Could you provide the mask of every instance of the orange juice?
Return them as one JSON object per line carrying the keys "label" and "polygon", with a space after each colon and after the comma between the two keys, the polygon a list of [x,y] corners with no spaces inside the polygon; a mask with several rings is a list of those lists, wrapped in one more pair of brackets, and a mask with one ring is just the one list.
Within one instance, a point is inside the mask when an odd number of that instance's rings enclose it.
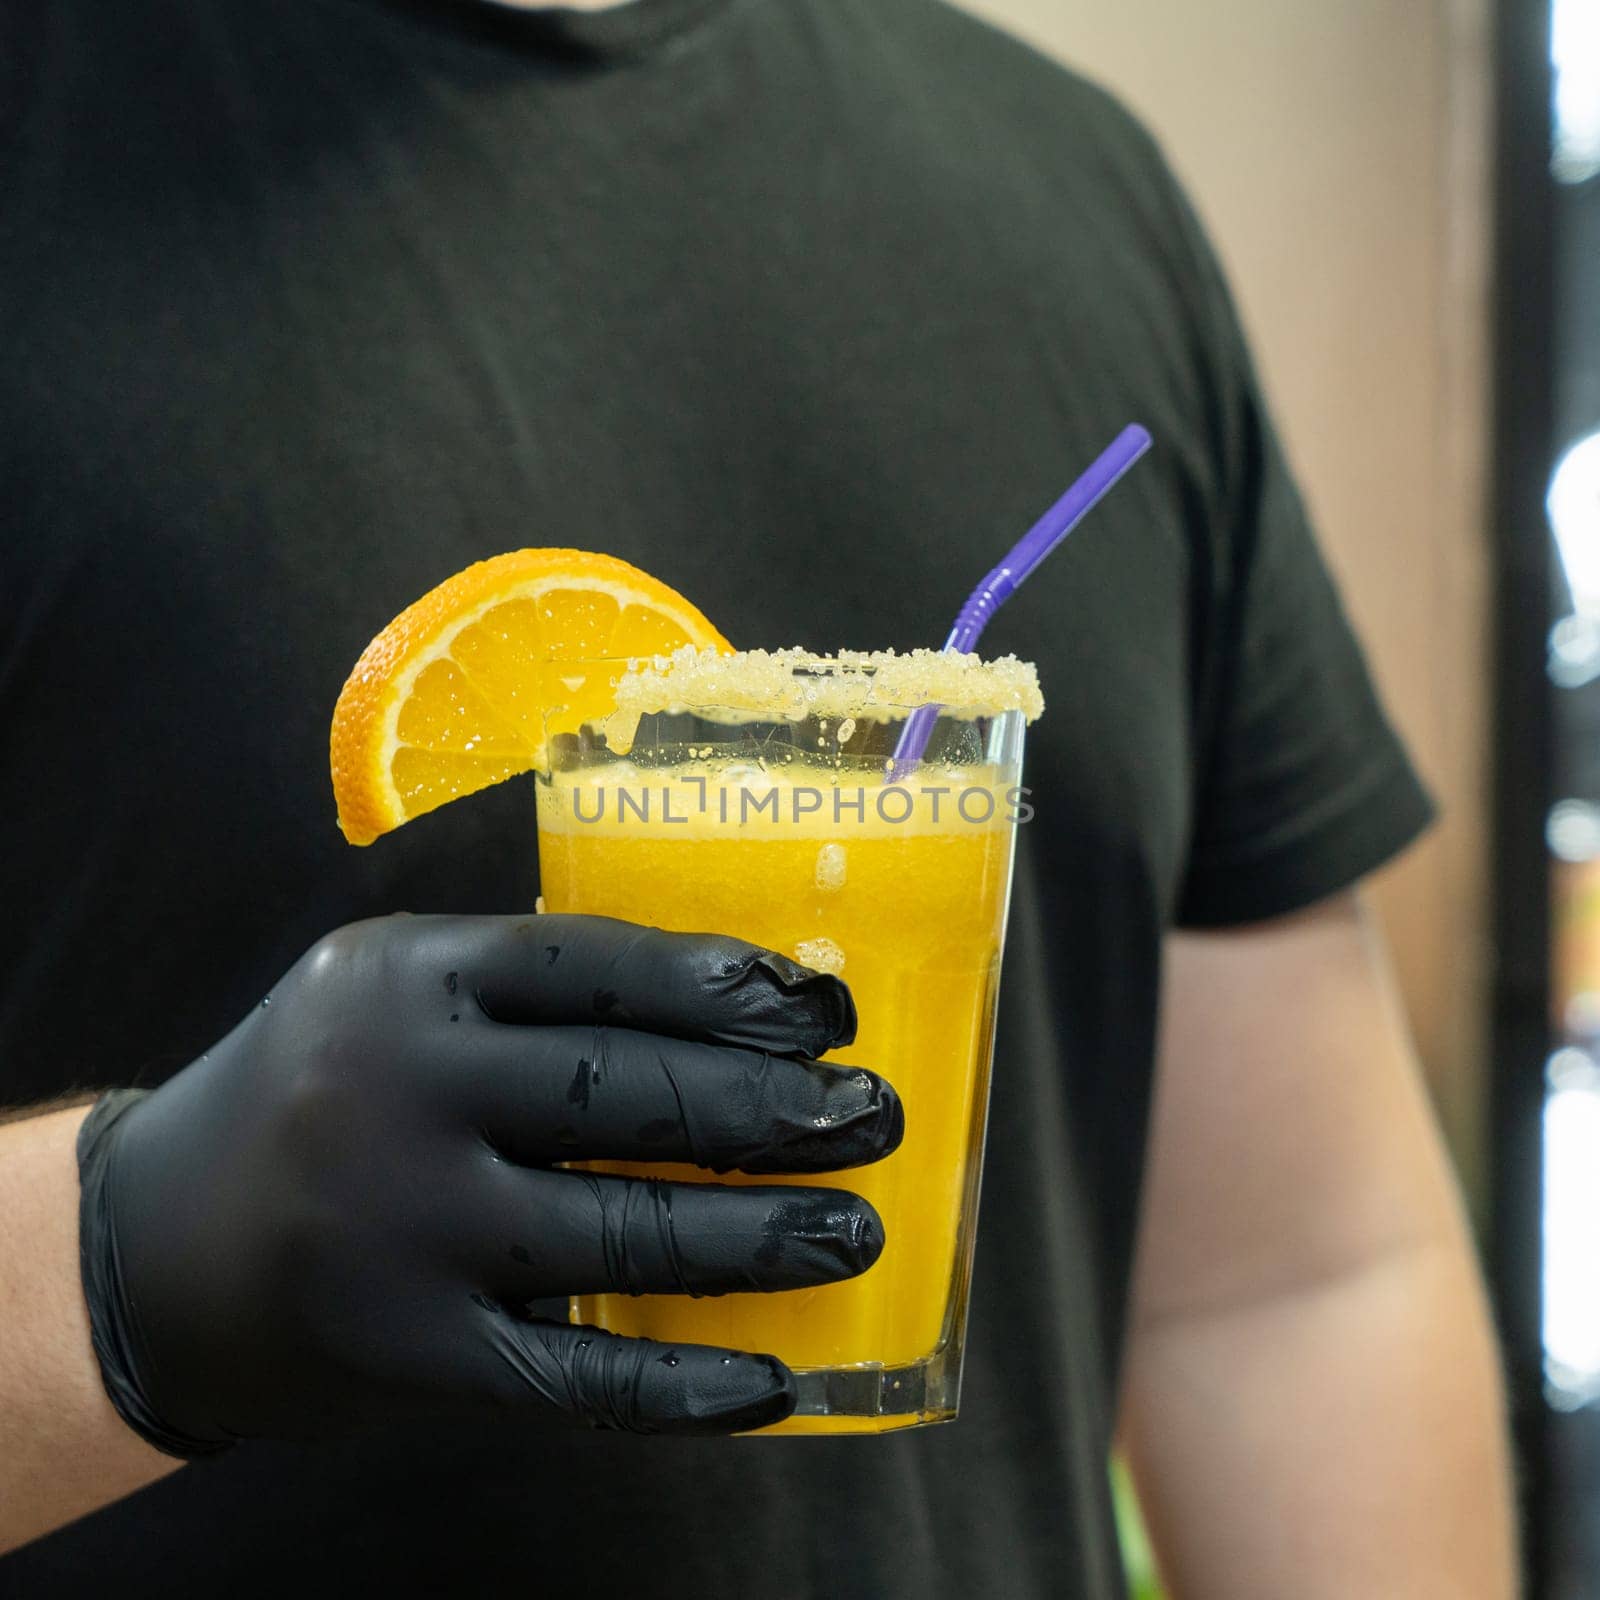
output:
{"label": "orange juice", "polygon": [[[654,678],[611,674],[619,709],[612,718],[552,742],[551,770],[538,777],[541,890],[549,912],[599,914],[680,931],[729,933],[839,976],[850,988],[860,1020],[856,1040],[836,1056],[883,1073],[896,1087],[906,1112],[904,1142],[885,1161],[833,1174],[746,1177],[669,1164],[607,1163],[611,1170],[697,1182],[830,1184],[860,1193],[878,1209],[887,1239],[879,1260],[861,1277],[812,1289],[715,1297],[594,1295],[573,1300],[574,1318],[620,1333],[775,1354],[797,1372],[800,1407],[780,1431],[882,1431],[955,1415],[1015,820],[1024,806],[1019,785],[1023,713],[1037,714],[1037,684],[1026,664],[920,654],[831,660],[765,651],[730,657],[690,650]],[[911,763],[896,754],[910,705],[941,706],[924,759]]]}
{"label": "orange juice", "polygon": [[[830,786],[822,811],[722,826],[719,814],[738,816],[748,789],[712,778],[703,792],[681,772],[635,780],[619,819],[619,785],[605,782],[540,784],[539,815],[542,892],[549,911],[601,914],[678,930],[727,932],[841,975],[856,1001],[860,1031],[841,1058],[880,1070],[897,1086],[907,1114],[903,1145],[873,1166],[793,1182],[837,1184],[868,1197],[883,1219],[887,1243],[877,1264],[857,1280],[775,1295],[586,1297],[577,1306],[580,1319],[618,1332],[773,1353],[797,1368],[913,1364],[940,1346],[957,1270],[958,1237],[987,1077],[1012,833],[1006,795],[993,771],[962,774],[967,815],[990,819],[968,823],[957,813],[954,798],[903,791],[885,808],[902,823],[879,818],[875,799],[883,774],[835,775],[851,803],[839,825],[832,814]],[[707,1175],[692,1167],[665,1166],[626,1169],[702,1182]],[[785,802],[794,791],[786,783],[767,791]],[[854,820],[858,789],[866,817]]]}

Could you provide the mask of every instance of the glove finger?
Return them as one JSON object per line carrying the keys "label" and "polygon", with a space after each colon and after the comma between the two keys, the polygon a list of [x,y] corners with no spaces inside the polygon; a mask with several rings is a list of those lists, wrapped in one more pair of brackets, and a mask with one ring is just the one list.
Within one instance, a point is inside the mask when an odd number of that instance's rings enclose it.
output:
{"label": "glove finger", "polygon": [[869,1201],[832,1187],[695,1184],[577,1171],[532,1171],[503,1164],[494,1168],[490,1191],[472,1221],[479,1276],[500,1295],[518,1303],[558,1293],[673,1293],[705,1295],[807,1288],[856,1276],[876,1262],[885,1241],[881,1221]]}
{"label": "glove finger", "polygon": [[671,933],[609,918],[547,915],[474,918],[464,940],[470,952],[470,981],[480,1006],[496,1021],[527,1024],[597,1023],[784,1054],[817,1056],[854,1040],[857,1016],[848,990],[838,978],[810,970],[777,953],[723,935]]}
{"label": "glove finger", "polygon": [[644,1434],[723,1435],[767,1426],[791,1415],[796,1400],[795,1382],[787,1367],[773,1357],[692,1345],[673,1346],[550,1321],[521,1319],[500,1307],[480,1310],[495,1363],[493,1386],[497,1402],[547,1409],[588,1427]]}
{"label": "glove finger", "polygon": [[904,1131],[904,1110],[893,1087],[874,1073],[623,1029],[592,1027],[523,1028],[489,1025],[476,1045],[480,1059],[465,1077],[453,1075],[451,1088],[463,1090],[463,1108],[503,1154],[528,1165],[590,1158],[690,1162],[720,1172],[736,1169],[751,1173],[830,1171],[876,1161],[898,1147]]}

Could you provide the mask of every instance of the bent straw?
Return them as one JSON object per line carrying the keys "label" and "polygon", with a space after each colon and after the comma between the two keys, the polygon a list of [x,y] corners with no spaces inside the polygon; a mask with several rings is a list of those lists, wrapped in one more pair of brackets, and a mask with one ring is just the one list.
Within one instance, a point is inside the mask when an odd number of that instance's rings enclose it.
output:
{"label": "bent straw", "polygon": [[[1138,424],[1130,424],[981,581],[963,604],[942,649],[970,653],[994,614],[1090,512],[1152,444],[1150,433]],[[898,771],[922,757],[940,708],[932,705],[919,708],[906,721],[894,753],[893,766]]]}

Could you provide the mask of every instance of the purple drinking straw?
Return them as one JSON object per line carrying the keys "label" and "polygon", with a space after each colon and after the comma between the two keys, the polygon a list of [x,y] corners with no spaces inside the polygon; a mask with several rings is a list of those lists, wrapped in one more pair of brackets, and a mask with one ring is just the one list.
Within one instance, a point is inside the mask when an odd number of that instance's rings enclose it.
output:
{"label": "purple drinking straw", "polygon": [[[1141,425],[1130,424],[980,582],[963,605],[942,648],[947,651],[972,652],[991,617],[1151,446],[1151,436]],[[893,764],[896,772],[921,759],[939,712],[938,705],[918,707],[907,720],[894,751]]]}

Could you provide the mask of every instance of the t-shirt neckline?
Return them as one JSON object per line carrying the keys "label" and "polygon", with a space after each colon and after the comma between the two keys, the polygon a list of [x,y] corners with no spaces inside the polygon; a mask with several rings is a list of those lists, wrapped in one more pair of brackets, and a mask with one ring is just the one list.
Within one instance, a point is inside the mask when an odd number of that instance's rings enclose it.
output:
{"label": "t-shirt neckline", "polygon": [[642,56],[701,24],[736,0],[636,0],[594,11],[561,5],[517,6],[501,0],[385,0],[392,7],[429,18],[432,22],[558,56],[596,61]]}

